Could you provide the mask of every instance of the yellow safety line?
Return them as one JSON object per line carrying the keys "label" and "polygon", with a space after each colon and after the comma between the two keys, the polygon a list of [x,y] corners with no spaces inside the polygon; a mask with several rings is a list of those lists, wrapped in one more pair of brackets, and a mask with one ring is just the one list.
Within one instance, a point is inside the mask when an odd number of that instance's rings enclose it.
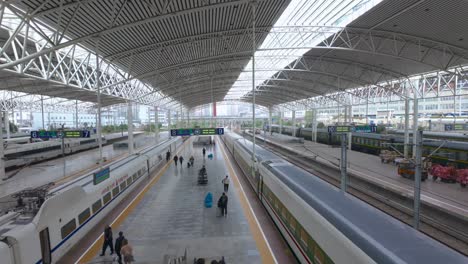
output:
{"label": "yellow safety line", "polygon": [[[110,225],[113,229],[117,229],[133,210],[141,201],[146,193],[154,184],[158,182],[161,177],[172,163],[172,160],[168,160],[170,161],[164,166],[162,170],[159,171],[156,177],[151,180],[140,192],[127,206],[113,221]],[[91,261],[98,253],[102,249],[101,246],[103,242],[103,234],[101,234],[94,242],[80,257],[75,263],[87,263]],[[184,146],[178,150],[176,154],[179,154],[185,147],[185,145],[191,140],[187,140],[184,144]]]}
{"label": "yellow safety line", "polygon": [[238,178],[237,174],[235,173],[233,168],[224,149],[223,143],[218,141],[218,143],[225,159],[226,166],[227,166],[231,176],[234,179],[233,182],[236,188],[235,188],[240,197],[241,205],[248,221],[250,228],[260,254],[263,263],[278,263],[274,255],[268,242],[257,218],[256,217]]}

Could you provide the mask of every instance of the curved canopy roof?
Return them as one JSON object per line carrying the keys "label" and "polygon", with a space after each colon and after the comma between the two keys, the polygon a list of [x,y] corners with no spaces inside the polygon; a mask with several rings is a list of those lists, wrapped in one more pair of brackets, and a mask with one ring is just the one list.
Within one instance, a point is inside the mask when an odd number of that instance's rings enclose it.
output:
{"label": "curved canopy roof", "polygon": [[[10,3],[26,14],[31,21],[40,22],[57,29],[62,36],[66,35],[68,39],[55,42],[51,48],[40,51],[45,53],[72,45],[79,44],[90,50],[96,50],[109,63],[116,65],[130,75],[119,83],[138,79],[162,94],[169,104],[178,101],[188,108],[228,98],[250,101],[252,94],[248,89],[253,84],[249,73],[246,79],[241,73],[251,71],[249,64],[252,54],[252,1],[255,5],[257,74],[265,77],[256,83],[257,103],[266,106],[274,106],[283,103],[369,85],[385,86],[385,82],[407,79],[411,75],[434,71],[453,71],[453,66],[467,64],[468,52],[467,19],[464,11],[468,10],[468,1],[462,0],[443,1],[437,0],[384,0],[345,27],[336,21],[330,24],[322,18],[320,26],[301,24],[273,27],[291,0],[166,0],[162,1],[144,0],[139,1],[119,0],[22,0]],[[339,10],[352,10],[369,1],[348,1],[340,6],[339,1],[316,1],[331,8],[326,15]],[[299,24],[305,14],[312,16],[313,12],[319,12],[320,7],[312,6],[310,10],[296,10],[296,20]],[[292,50],[301,50],[303,55],[298,59]],[[245,87],[236,92],[236,85]],[[289,61],[286,67],[279,62]],[[317,13],[316,17],[326,17]]]}

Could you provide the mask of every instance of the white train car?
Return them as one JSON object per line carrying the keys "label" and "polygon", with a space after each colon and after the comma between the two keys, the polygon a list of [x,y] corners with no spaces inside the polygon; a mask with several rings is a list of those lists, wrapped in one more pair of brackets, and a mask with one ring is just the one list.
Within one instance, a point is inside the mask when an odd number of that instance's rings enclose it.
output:
{"label": "white train car", "polygon": [[299,261],[303,263],[413,263],[468,263],[468,258],[360,200],[340,190],[308,172],[297,167],[257,145],[256,152],[257,165],[253,176],[251,165],[252,143],[235,134],[227,133],[221,138],[248,179],[252,187]]}
{"label": "white train car", "polygon": [[0,255],[2,264],[55,263],[63,256],[118,204],[124,198],[143,181],[147,180],[150,174],[167,163],[163,158],[167,150],[174,152],[182,143],[182,138],[174,138],[126,158],[115,162],[110,165],[110,178],[94,186],[92,173],[82,176],[67,184],[51,190],[51,197],[45,201],[35,216],[30,218],[23,216],[16,217],[8,221],[0,227]]}
{"label": "white train car", "polygon": [[[52,141],[47,141],[25,144],[8,146],[5,150],[5,167],[9,169],[43,161],[58,157],[62,155],[61,140],[50,140]],[[90,149],[98,147],[98,142],[97,138],[83,138],[79,139],[65,139],[65,154],[68,155],[72,153]],[[102,145],[106,144],[106,139],[102,136]]]}

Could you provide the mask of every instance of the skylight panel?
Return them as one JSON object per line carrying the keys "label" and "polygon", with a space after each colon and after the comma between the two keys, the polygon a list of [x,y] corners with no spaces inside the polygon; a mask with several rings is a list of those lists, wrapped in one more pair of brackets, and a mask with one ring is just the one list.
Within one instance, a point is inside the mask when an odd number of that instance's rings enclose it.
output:
{"label": "skylight panel", "polygon": [[[348,24],[382,0],[344,0],[340,1],[332,0],[318,0],[314,1],[306,0],[292,0],[288,6],[270,31],[260,47],[255,53],[255,84],[257,88],[276,73],[326,39],[336,33],[340,28]],[[249,95],[252,89],[252,84],[244,81],[240,82],[236,81],[226,96],[224,100],[235,99],[239,99],[239,91],[246,92],[242,95]],[[238,80],[252,79],[252,59],[246,66],[240,75]]]}

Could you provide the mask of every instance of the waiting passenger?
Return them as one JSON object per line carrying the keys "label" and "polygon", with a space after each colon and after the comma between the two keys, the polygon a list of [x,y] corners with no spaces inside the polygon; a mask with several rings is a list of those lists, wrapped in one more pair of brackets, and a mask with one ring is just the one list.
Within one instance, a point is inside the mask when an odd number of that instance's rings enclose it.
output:
{"label": "waiting passenger", "polygon": [[113,242],[112,230],[110,226],[108,224],[105,228],[104,233],[104,240],[102,250],[102,254],[99,256],[104,256],[107,248],[109,246],[111,251],[111,255],[114,253]]}
{"label": "waiting passenger", "polygon": [[229,187],[229,179],[227,174],[224,179],[223,178],[222,182],[224,186],[224,192],[227,192]]}
{"label": "waiting passenger", "polygon": [[168,162],[170,158],[170,154],[171,156],[169,149],[166,153],[166,162]]}
{"label": "waiting passenger", "polygon": [[203,156],[204,157],[205,157],[206,151],[205,147],[204,146],[202,150]]}
{"label": "waiting passenger", "polygon": [[175,164],[175,166],[177,166],[178,158],[178,157],[176,154],[173,159]]}
{"label": "waiting passenger", "polygon": [[180,155],[179,159],[181,167],[182,167],[184,158],[181,156]]}
{"label": "waiting passenger", "polygon": [[121,254],[123,255],[124,261],[125,264],[129,264],[136,260],[134,260],[133,252],[133,249],[129,244],[127,239],[124,239],[123,241],[123,245],[121,249]]}
{"label": "waiting passenger", "polygon": [[122,262],[121,249],[123,245],[123,241],[125,238],[122,231],[119,232],[119,237],[116,239],[115,244],[115,251],[118,257],[118,263],[121,264],[122,264]]}
{"label": "waiting passenger", "polygon": [[192,167],[194,164],[194,159],[193,155],[192,155],[189,160],[189,161]]}
{"label": "waiting passenger", "polygon": [[221,215],[227,217],[227,209],[228,199],[227,195],[223,192],[222,196],[219,198],[218,202],[218,206],[221,210]]}
{"label": "waiting passenger", "polygon": [[202,176],[207,174],[207,172],[205,166],[206,165],[203,165],[199,172],[199,176],[200,174]]}

